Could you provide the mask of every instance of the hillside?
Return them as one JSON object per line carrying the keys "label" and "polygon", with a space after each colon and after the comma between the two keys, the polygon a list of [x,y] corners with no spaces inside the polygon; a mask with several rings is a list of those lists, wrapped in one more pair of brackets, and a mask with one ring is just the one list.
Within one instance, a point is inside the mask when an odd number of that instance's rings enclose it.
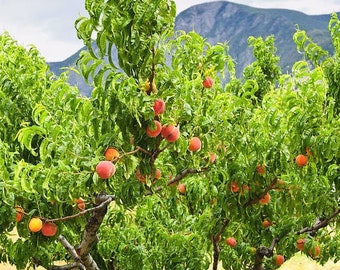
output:
{"label": "hillside", "polygon": [[[277,54],[281,57],[280,66],[284,72],[289,71],[293,63],[303,57],[297,52],[296,47],[293,41],[293,35],[297,27],[306,31],[310,37],[325,49],[332,53],[333,51],[328,29],[328,22],[331,15],[307,15],[301,12],[283,9],[263,9],[250,7],[245,5],[237,4],[225,1],[217,1],[193,6],[182,12],[176,17],[175,29],[188,32],[193,30],[202,35],[209,43],[213,44],[227,41],[230,48],[230,54],[236,62],[238,77],[242,76],[242,69],[253,61],[252,51],[247,44],[247,40],[249,36],[261,36],[264,38],[270,35],[274,35],[276,40]],[[60,68],[69,66],[73,67],[80,51],[86,48],[83,48],[62,62],[49,63],[52,71],[56,74],[60,74]],[[89,95],[91,90],[76,73],[71,72],[70,83],[78,86],[84,95]]]}

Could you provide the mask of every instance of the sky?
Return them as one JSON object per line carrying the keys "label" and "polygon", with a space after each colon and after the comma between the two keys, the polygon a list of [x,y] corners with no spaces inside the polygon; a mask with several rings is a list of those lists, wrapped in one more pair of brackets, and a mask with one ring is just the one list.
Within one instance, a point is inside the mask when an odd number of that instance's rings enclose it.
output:
{"label": "sky", "polygon": [[[81,16],[87,16],[84,6],[85,0],[0,0],[0,33],[7,31],[20,45],[27,46],[31,44],[37,47],[43,57],[48,61],[61,61],[72,55],[84,45],[77,37],[74,25],[74,21]],[[295,10],[303,12],[307,14],[327,14],[340,11],[340,0],[240,0],[233,0],[232,2],[260,8],[281,8]],[[177,7],[177,13],[193,5],[208,2],[212,2],[215,0],[175,0]]]}

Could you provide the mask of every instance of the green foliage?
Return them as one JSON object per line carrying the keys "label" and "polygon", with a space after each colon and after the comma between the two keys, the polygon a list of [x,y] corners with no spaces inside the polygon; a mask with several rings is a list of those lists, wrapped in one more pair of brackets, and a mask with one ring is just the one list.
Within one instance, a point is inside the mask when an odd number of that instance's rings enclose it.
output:
{"label": "green foliage", "polygon": [[[235,68],[226,43],[211,45],[195,32],[178,32],[171,36],[175,9],[173,1],[85,1],[90,18],[81,18],[76,22],[78,34],[91,49],[81,54],[78,65],[83,76],[93,87],[92,96],[87,98],[80,96],[79,91],[67,84],[65,74],[55,79],[47,71],[46,64],[33,49],[23,50],[6,34],[0,37],[7,47],[0,55],[3,60],[1,102],[3,125],[0,141],[0,183],[2,204],[0,210],[4,218],[0,222],[1,234],[0,261],[8,261],[18,267],[42,265],[49,270],[56,260],[74,261],[57,237],[47,238],[40,233],[30,233],[27,228],[28,220],[34,216],[44,219],[56,219],[58,234],[62,234],[72,246],[77,246],[84,236],[79,232],[91,228],[91,212],[80,213],[75,199],[84,198],[87,209],[95,206],[93,194],[114,194],[115,202],[110,204],[98,232],[100,241],[93,246],[91,254],[101,269],[208,269],[213,258],[220,260],[226,269],[250,269],[254,263],[256,247],[269,247],[274,239],[279,238],[273,250],[288,258],[296,252],[295,241],[301,237],[307,238],[306,249],[316,244],[321,247],[320,263],[339,256],[336,213],[327,228],[322,228],[313,236],[299,230],[312,226],[318,217],[326,218],[337,212],[339,193],[340,124],[337,108],[336,75],[330,68],[338,65],[338,56],[328,56],[299,29],[295,37],[299,51],[305,50],[306,60],[294,64],[291,74],[281,75],[272,35],[266,39],[251,37],[248,44],[254,48],[255,61],[244,70],[244,80],[235,77]],[[180,127],[180,138],[175,142],[168,142],[160,136],[149,138],[144,130],[155,120]],[[95,171],[96,164],[103,159],[106,147],[115,147],[121,155],[113,161],[117,172],[107,180],[100,179]],[[20,65],[38,71],[27,73],[21,70],[15,78],[11,60],[20,57]],[[165,101],[166,111],[156,117],[152,108],[155,100],[160,98]],[[199,137],[202,144],[199,152],[188,151],[188,141],[194,136]],[[120,59],[119,66],[103,61],[105,57],[111,57],[113,46],[117,48]],[[331,35],[336,45],[338,19],[333,16],[330,23]],[[295,157],[299,154],[307,154],[309,161],[305,167],[297,167]],[[25,212],[23,220],[15,223],[16,205],[22,206]],[[208,76],[214,80],[213,88],[204,88],[202,83]],[[224,243],[227,237],[234,237],[238,244],[233,248]],[[15,226],[19,239],[11,241],[7,236]],[[175,186],[180,182],[186,185],[186,192],[182,195]],[[100,52],[93,52],[90,45],[94,36]],[[268,204],[259,203],[267,192],[271,196]],[[264,219],[271,220],[272,226],[265,228],[261,225]],[[272,268],[272,260],[268,258],[263,262],[267,268]],[[259,174],[256,169],[258,165],[264,165],[265,173]],[[19,110],[21,102],[27,103],[27,110]],[[157,168],[162,172],[159,180],[154,177]],[[11,88],[21,100],[14,102]],[[156,88],[145,89],[146,81]],[[136,175],[137,169],[144,180],[144,184]],[[216,154],[216,161],[210,162],[211,154]],[[38,91],[25,92],[29,86]],[[223,78],[226,70],[230,73],[228,78]],[[215,241],[221,235],[222,242]]]}

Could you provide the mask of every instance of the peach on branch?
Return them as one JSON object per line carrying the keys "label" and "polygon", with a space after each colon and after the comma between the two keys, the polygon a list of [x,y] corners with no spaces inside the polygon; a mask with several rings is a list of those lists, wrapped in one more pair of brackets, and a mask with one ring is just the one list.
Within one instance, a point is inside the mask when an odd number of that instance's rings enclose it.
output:
{"label": "peach on branch", "polygon": [[233,237],[228,237],[226,240],[226,244],[232,247],[235,247],[237,244],[237,242],[235,238]]}
{"label": "peach on branch", "polygon": [[300,155],[297,155],[295,159],[295,164],[296,162],[297,166],[302,167],[306,166],[308,162],[308,157],[302,154],[298,154]]}
{"label": "peach on branch", "polygon": [[21,206],[17,206],[15,207],[16,213],[15,221],[17,222],[20,222],[23,218],[24,214],[24,210]]}
{"label": "peach on branch", "polygon": [[298,239],[296,242],[296,245],[298,250],[301,251],[305,248],[304,247],[306,240],[304,238],[300,238],[302,239]]}
{"label": "peach on branch", "polygon": [[53,237],[57,232],[58,228],[56,224],[52,222],[45,222],[42,226],[41,232],[44,236],[49,237]]}
{"label": "peach on branch", "polygon": [[41,219],[37,217],[32,217],[34,218],[31,218],[28,224],[29,230],[32,232],[38,232],[42,229],[43,223]]}
{"label": "peach on branch", "polygon": [[177,190],[178,190],[180,194],[185,194],[186,192],[186,185],[182,183],[181,183],[177,186]]}
{"label": "peach on branch", "polygon": [[161,173],[160,169],[157,168],[155,171],[154,179],[155,178],[156,179],[160,179],[161,177]]}
{"label": "peach on branch", "polygon": [[166,107],[165,102],[161,99],[156,99],[154,102],[153,108],[154,112],[155,117],[156,116],[161,114],[165,111]]}
{"label": "peach on branch", "polygon": [[139,181],[145,184],[146,184],[146,176],[141,173],[140,169],[137,169],[136,172],[136,176]]}
{"label": "peach on branch", "polygon": [[256,170],[260,175],[264,175],[266,172],[266,168],[264,164],[259,164],[256,166]]}
{"label": "peach on branch", "polygon": [[210,88],[212,87],[214,82],[212,78],[211,77],[207,77],[203,80],[202,84],[204,88]]}
{"label": "peach on branch", "polygon": [[153,125],[149,125],[146,129],[146,132],[149,137],[156,137],[161,133],[162,127],[161,123],[159,121],[155,120],[154,119]]}
{"label": "peach on branch", "polygon": [[175,126],[171,124],[167,125],[165,125],[162,127],[161,134],[164,139],[169,142],[174,142],[178,140],[180,136],[180,134],[179,127]]}
{"label": "peach on branch", "polygon": [[85,199],[79,198],[75,198],[74,200],[73,198],[73,203],[74,201],[77,205],[77,207],[80,211],[84,211],[86,207],[84,200]]}
{"label": "peach on branch", "polygon": [[110,161],[104,160],[106,161],[101,161],[97,164],[96,169],[97,175],[98,173],[99,178],[103,179],[107,179],[114,175],[115,171],[115,165]]}
{"label": "peach on branch", "polygon": [[239,187],[237,183],[238,182],[232,181],[230,188],[233,193],[235,193],[239,192]]}
{"label": "peach on branch", "polygon": [[285,259],[283,255],[275,255],[274,258],[275,265],[278,266],[282,265],[284,263]]}
{"label": "peach on branch", "polygon": [[105,151],[104,154],[105,160],[111,161],[114,160],[114,159],[119,157],[119,153],[118,150],[112,147],[108,147]]}
{"label": "peach on branch", "polygon": [[217,156],[215,153],[209,153],[209,161],[211,164],[215,163]]}
{"label": "peach on branch", "polygon": [[260,204],[265,205],[269,203],[271,198],[270,194],[268,193],[266,193],[259,201]]}
{"label": "peach on branch", "polygon": [[188,149],[191,151],[195,152],[200,150],[201,148],[201,142],[199,138],[197,137],[193,137],[189,140],[189,144]]}

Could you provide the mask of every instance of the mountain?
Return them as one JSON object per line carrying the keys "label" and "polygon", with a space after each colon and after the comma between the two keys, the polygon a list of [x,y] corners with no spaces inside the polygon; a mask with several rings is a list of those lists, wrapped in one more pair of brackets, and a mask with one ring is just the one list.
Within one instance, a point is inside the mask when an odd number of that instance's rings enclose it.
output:
{"label": "mountain", "polygon": [[[214,44],[227,41],[229,46],[229,52],[232,58],[236,61],[237,75],[242,76],[243,69],[254,60],[252,53],[252,49],[248,47],[247,40],[249,36],[262,36],[264,40],[268,35],[274,35],[277,49],[277,55],[280,56],[280,65],[283,72],[290,71],[293,64],[303,57],[297,51],[296,46],[293,40],[293,35],[297,28],[305,30],[310,37],[321,46],[332,54],[333,50],[330,37],[328,30],[328,23],[331,15],[308,15],[300,12],[284,9],[267,9],[255,8],[243,5],[225,1],[216,1],[193,6],[183,11],[176,17],[175,26],[175,30],[183,30],[188,32],[193,30],[203,36],[209,43]],[[84,47],[73,55],[62,62],[55,62],[49,63],[52,72],[59,76],[61,67],[74,67],[75,63],[80,51],[87,48]],[[70,72],[70,83],[79,87],[84,95],[89,95],[92,89],[74,72]]]}
{"label": "mountain", "polygon": [[331,53],[333,52],[330,36],[328,30],[328,23],[331,15],[321,15],[315,16],[307,15],[301,12],[283,9],[264,9],[256,8],[224,1],[218,1],[207,4],[202,4],[194,6],[184,11],[177,16],[176,21],[176,29],[187,31],[193,30],[206,38],[209,43],[214,44],[221,42],[228,41],[230,54],[237,63],[237,74],[240,76],[244,67],[253,61],[252,50],[247,44],[247,40],[249,36],[262,36],[264,40],[269,35],[273,34],[275,38],[275,44],[277,48],[277,54],[281,59],[280,65],[283,71],[291,70],[292,64],[302,57],[297,51],[295,43],[293,41],[293,34],[295,33],[297,26],[302,30],[306,30],[308,35],[316,42]]}

